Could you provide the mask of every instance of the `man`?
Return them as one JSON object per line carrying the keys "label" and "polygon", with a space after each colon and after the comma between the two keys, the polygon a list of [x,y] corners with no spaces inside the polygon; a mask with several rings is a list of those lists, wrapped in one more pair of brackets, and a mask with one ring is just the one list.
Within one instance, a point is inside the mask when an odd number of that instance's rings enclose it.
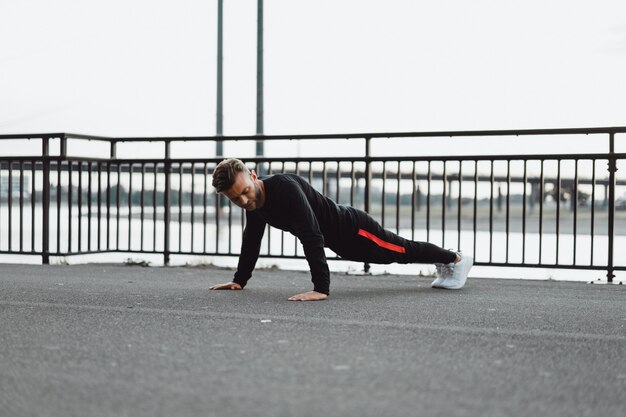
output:
{"label": "man", "polygon": [[246,222],[238,265],[233,281],[213,286],[211,290],[241,290],[250,278],[259,255],[261,241],[267,224],[295,235],[301,242],[310,268],[314,290],[289,297],[289,301],[311,301],[328,299],[329,293],[330,275],[323,247],[328,247],[341,257],[349,260],[372,263],[432,263],[436,265],[437,277],[430,286],[435,288],[458,289],[463,288],[473,261],[471,257],[443,249],[429,243],[407,240],[385,229],[366,213],[355,208],[338,204],[318,192],[301,177],[291,174],[276,174],[259,179],[255,171],[250,171],[239,159],[225,159],[214,169],[212,183],[218,193],[222,193],[234,204],[246,210]]}

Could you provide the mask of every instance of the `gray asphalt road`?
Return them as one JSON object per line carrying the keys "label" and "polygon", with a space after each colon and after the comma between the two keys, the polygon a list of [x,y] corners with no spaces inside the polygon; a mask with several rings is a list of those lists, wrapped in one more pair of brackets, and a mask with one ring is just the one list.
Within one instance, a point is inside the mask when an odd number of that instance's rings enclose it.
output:
{"label": "gray asphalt road", "polygon": [[207,292],[208,286],[229,280],[233,271],[216,269],[158,268],[101,265],[51,266],[0,265],[0,416],[38,416],[359,416],[626,416],[626,291],[624,286],[542,281],[472,279],[462,291],[433,290],[428,285],[430,280],[403,276],[334,276],[330,300],[308,303],[287,302],[287,296],[311,288],[307,272],[259,271],[243,292]]}

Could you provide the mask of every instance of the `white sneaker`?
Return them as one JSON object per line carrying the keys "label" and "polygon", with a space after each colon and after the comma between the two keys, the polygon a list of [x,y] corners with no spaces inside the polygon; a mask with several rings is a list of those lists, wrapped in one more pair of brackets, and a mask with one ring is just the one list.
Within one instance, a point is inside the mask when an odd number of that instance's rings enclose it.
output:
{"label": "white sneaker", "polygon": [[469,271],[473,265],[473,258],[459,253],[461,260],[457,263],[448,264],[452,270],[451,276],[446,274],[444,279],[435,288],[454,289],[460,289],[465,285]]}
{"label": "white sneaker", "polygon": [[446,278],[452,277],[453,271],[453,267],[454,263],[445,264],[439,263],[435,263],[437,277],[431,284],[431,288],[443,288],[442,285]]}

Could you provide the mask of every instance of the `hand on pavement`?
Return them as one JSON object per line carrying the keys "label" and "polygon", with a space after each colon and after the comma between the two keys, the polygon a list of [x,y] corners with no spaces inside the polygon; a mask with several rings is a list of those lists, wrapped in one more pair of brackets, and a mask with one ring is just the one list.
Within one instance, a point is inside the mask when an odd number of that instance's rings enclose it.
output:
{"label": "hand on pavement", "polygon": [[227,283],[215,285],[209,288],[211,290],[240,290],[243,288],[237,283],[233,282],[229,282]]}
{"label": "hand on pavement", "polygon": [[314,291],[310,291],[308,292],[307,292],[295,295],[288,298],[289,301],[315,301],[324,300],[328,298],[328,295],[326,294]]}

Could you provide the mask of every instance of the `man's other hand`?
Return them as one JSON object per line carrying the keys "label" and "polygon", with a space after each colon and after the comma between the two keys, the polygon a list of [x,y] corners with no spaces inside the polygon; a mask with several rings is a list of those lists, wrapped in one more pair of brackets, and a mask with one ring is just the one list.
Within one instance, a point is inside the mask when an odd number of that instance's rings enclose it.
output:
{"label": "man's other hand", "polygon": [[227,283],[215,285],[209,288],[211,290],[240,290],[243,288],[237,283],[233,282],[229,282]]}
{"label": "man's other hand", "polygon": [[295,295],[288,298],[289,301],[315,301],[324,300],[328,298],[328,295],[326,294],[314,291],[310,291],[308,292],[307,292]]}

